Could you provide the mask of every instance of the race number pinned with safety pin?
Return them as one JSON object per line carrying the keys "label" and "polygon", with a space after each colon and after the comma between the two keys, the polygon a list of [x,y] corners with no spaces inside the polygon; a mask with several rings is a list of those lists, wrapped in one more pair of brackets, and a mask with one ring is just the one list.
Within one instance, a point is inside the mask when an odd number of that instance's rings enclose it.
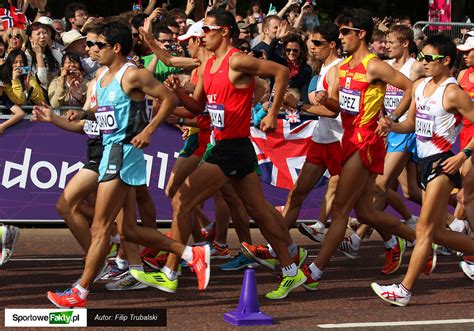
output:
{"label": "race number pinned with safety pin", "polygon": [[214,128],[220,131],[224,130],[225,124],[225,118],[224,105],[220,104],[209,103],[205,106],[210,115],[212,124]]}
{"label": "race number pinned with safety pin", "polygon": [[97,108],[97,110],[95,115],[101,131],[104,133],[109,134],[113,133],[117,131],[118,127],[115,116],[114,107],[112,106],[102,106]]}
{"label": "race number pinned with safety pin", "polygon": [[433,115],[417,112],[416,115],[416,119],[415,124],[416,126],[415,131],[417,138],[421,141],[427,141],[431,140],[433,136],[434,122],[434,117]]}
{"label": "race number pinned with safety pin", "polygon": [[349,89],[341,87],[339,91],[339,101],[340,107],[342,112],[346,113],[347,115],[354,116],[358,115],[360,111],[360,106],[361,92],[357,90]]}

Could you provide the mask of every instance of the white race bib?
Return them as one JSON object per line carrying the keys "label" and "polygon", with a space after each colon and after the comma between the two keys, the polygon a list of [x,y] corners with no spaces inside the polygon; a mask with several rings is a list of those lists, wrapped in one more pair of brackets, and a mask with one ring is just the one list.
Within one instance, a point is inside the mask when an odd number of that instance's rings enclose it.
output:
{"label": "white race bib", "polygon": [[115,117],[115,114],[113,106],[101,106],[103,107],[98,107],[98,108],[95,115],[101,131],[104,133],[109,134],[113,133],[117,131],[118,127]]}
{"label": "white race bib", "polygon": [[417,112],[416,115],[416,123],[415,121],[416,127],[415,132],[417,136],[417,139],[424,140],[422,141],[431,140],[433,136],[434,122],[434,116],[428,114]]}
{"label": "white race bib", "polygon": [[224,130],[225,124],[225,118],[224,105],[220,104],[211,104],[207,103],[206,108],[210,115],[212,124],[214,128],[220,131]]}
{"label": "white race bib", "polygon": [[100,130],[99,123],[95,121],[87,120],[85,120],[84,129],[83,129],[86,134],[92,139],[99,139],[100,137]]}
{"label": "white race bib", "polygon": [[360,110],[360,104],[361,92],[356,90],[344,88],[342,86],[339,91],[339,102],[341,110],[348,115],[355,116],[359,114]]}
{"label": "white race bib", "polygon": [[389,113],[391,113],[396,109],[397,109],[403,97],[403,91],[387,91],[385,95],[384,102],[384,106],[385,110]]}

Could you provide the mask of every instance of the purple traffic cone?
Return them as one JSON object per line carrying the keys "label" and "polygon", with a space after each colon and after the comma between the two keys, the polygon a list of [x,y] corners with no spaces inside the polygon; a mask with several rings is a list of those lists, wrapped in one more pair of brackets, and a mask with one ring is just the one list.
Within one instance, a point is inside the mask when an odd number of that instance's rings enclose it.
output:
{"label": "purple traffic cone", "polygon": [[273,324],[273,320],[270,316],[266,315],[260,311],[258,300],[258,296],[256,284],[256,277],[255,270],[251,268],[247,268],[244,274],[244,278],[238,306],[234,311],[226,313],[223,320],[233,325],[242,326],[269,325]]}

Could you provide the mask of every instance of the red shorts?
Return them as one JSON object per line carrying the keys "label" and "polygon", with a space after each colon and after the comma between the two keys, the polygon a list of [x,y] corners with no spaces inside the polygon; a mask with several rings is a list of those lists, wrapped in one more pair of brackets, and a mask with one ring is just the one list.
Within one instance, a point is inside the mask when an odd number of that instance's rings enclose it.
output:
{"label": "red shorts", "polygon": [[317,143],[311,140],[311,144],[309,148],[307,153],[306,162],[320,166],[329,170],[331,176],[335,176],[341,174],[342,164],[342,154],[341,143],[337,142],[326,144]]}
{"label": "red shorts", "polygon": [[386,149],[383,138],[372,131],[368,130],[359,129],[355,130],[345,130],[342,140],[342,165],[358,150],[361,159],[364,165],[370,172],[378,174],[383,174]]}
{"label": "red shorts", "polygon": [[472,125],[464,125],[460,133],[460,148],[463,149],[466,147],[474,136],[474,125],[470,124]]}
{"label": "red shorts", "polygon": [[198,146],[193,153],[193,155],[198,156],[196,157],[202,158],[206,152],[207,146],[210,141],[210,137],[211,131],[209,130],[203,130],[201,128],[198,134]]}

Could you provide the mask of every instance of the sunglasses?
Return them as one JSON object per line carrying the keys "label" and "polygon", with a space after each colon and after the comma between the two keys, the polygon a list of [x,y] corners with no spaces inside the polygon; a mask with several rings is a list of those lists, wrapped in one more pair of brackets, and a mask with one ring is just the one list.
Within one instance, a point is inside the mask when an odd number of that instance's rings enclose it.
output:
{"label": "sunglasses", "polygon": [[353,31],[362,31],[362,29],[350,27],[343,27],[339,29],[340,34],[344,36],[346,36],[352,32]]}
{"label": "sunglasses", "polygon": [[91,47],[97,46],[98,49],[101,50],[107,46],[107,45],[111,46],[110,45],[109,43],[100,42],[96,41],[97,42],[91,41],[86,41],[86,44],[88,48],[93,48]]}
{"label": "sunglasses", "polygon": [[172,39],[157,39],[157,41],[159,41],[161,43],[172,43],[175,41]]}
{"label": "sunglasses", "polygon": [[313,39],[314,40],[311,40],[314,46],[318,47],[322,46],[326,44],[328,44],[328,42],[326,41],[321,40],[317,40]]}
{"label": "sunglasses", "polygon": [[132,33],[132,37],[134,38],[138,38],[139,37],[139,33]]}
{"label": "sunglasses", "polygon": [[224,28],[227,26],[219,26],[207,25],[203,25],[202,27],[202,31],[206,34],[210,33],[212,31],[219,30]]}
{"label": "sunglasses", "polygon": [[18,39],[22,39],[22,38],[21,34],[10,34],[8,35],[9,39],[14,38]]}
{"label": "sunglasses", "polygon": [[438,60],[444,59],[447,56],[443,55],[439,55],[425,54],[422,52],[420,52],[417,57],[417,60],[420,62],[425,61],[428,63]]}
{"label": "sunglasses", "polygon": [[287,48],[285,51],[287,52],[285,53],[291,53],[291,52],[295,53],[299,53],[301,51],[298,49]]}
{"label": "sunglasses", "polygon": [[240,47],[239,50],[243,52],[249,52],[250,50],[250,48],[244,47]]}

